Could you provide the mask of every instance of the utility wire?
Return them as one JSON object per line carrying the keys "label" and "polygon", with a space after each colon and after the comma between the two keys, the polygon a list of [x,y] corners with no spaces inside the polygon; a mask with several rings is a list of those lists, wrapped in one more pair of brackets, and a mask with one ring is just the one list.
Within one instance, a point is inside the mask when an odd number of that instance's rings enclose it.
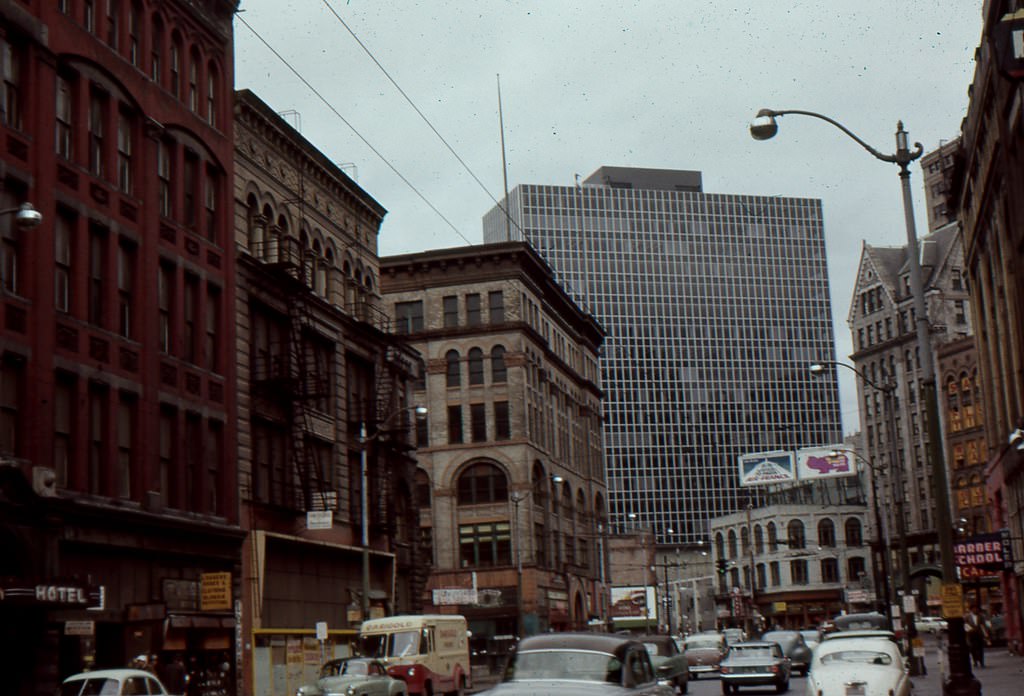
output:
{"label": "utility wire", "polygon": [[519,225],[510,215],[505,205],[498,201],[481,180],[414,102],[345,21],[331,6],[327,0],[322,0],[323,4],[336,18],[379,69],[450,152],[491,200],[496,205],[505,213],[506,219],[511,221],[520,233],[524,232]]}
{"label": "utility wire", "polygon": [[236,14],[235,18],[243,24],[272,53],[345,124],[362,142],[432,210],[460,237],[469,245],[474,245],[447,217],[374,146],[307,80],[275,49],[243,18],[241,14]]}

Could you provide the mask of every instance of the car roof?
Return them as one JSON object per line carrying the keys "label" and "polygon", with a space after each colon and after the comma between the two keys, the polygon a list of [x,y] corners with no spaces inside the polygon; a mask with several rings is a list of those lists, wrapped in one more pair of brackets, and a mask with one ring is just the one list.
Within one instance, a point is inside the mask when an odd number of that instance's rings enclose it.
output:
{"label": "car roof", "polygon": [[610,634],[586,633],[549,633],[535,635],[523,639],[518,643],[517,652],[523,652],[537,650],[586,650],[616,655],[621,654],[628,645],[641,645],[638,641],[629,636]]}
{"label": "car roof", "polygon": [[760,641],[744,641],[732,644],[729,648],[770,648],[778,645],[775,642],[759,640]]}
{"label": "car roof", "polygon": [[859,638],[880,638],[895,641],[896,637],[894,632],[885,630],[853,630],[849,631],[842,631],[825,634],[825,641],[832,641]]}
{"label": "car roof", "polygon": [[64,680],[65,682],[80,681],[96,678],[117,679],[122,680],[131,677],[143,677],[156,678],[152,673],[144,670],[132,668],[116,668],[112,669],[104,669],[84,672],[69,676]]}

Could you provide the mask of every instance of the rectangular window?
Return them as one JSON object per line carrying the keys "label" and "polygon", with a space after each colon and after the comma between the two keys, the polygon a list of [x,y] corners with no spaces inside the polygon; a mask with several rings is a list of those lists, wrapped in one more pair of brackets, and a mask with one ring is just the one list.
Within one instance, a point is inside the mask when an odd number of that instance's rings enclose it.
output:
{"label": "rectangular window", "polygon": [[[5,292],[17,295],[20,290],[20,255],[22,234],[20,234],[13,215],[0,216],[0,284]],[[13,190],[9,180],[6,187],[0,187],[0,209],[13,209],[18,207],[19,194]]]}
{"label": "rectangular window", "polygon": [[56,142],[55,147],[57,155],[66,160],[71,160],[72,156],[72,95],[70,81],[59,75],[56,82]]}
{"label": "rectangular window", "polygon": [[472,442],[485,442],[487,439],[486,416],[486,408],[485,404],[470,404],[471,428],[471,438]]}
{"label": "rectangular window", "polygon": [[129,0],[128,30],[129,34],[129,59],[133,66],[139,67],[140,63],[139,48],[140,41],[139,40],[140,32],[138,6],[131,0]]}
{"label": "rectangular window", "polygon": [[460,525],[459,529],[460,559],[460,566],[464,568],[471,567],[486,567],[511,564],[511,539],[510,524],[506,522],[484,524]]}
{"label": "rectangular window", "polygon": [[198,113],[198,66],[194,54],[189,66],[189,82],[188,87],[189,91],[188,100],[190,110],[194,113]]}
{"label": "rectangular window", "polygon": [[106,96],[95,90],[90,93],[88,120],[89,144],[89,171],[95,176],[100,177],[104,176],[104,142],[107,101]]}
{"label": "rectangular window", "polygon": [[171,81],[170,86],[171,92],[175,98],[180,98],[180,88],[181,84],[180,79],[181,60],[180,47],[172,43],[170,51],[170,59]]}
{"label": "rectangular window", "polygon": [[104,327],[104,299],[107,275],[107,245],[108,235],[106,229],[96,224],[90,224],[89,239],[89,273],[88,296],[88,321],[95,326]]}
{"label": "rectangular window", "polygon": [[120,192],[131,195],[133,182],[132,173],[132,148],[133,120],[132,116],[121,110],[118,115],[118,185]]}
{"label": "rectangular window", "polygon": [[199,277],[186,272],[184,279],[183,292],[183,307],[182,358],[188,362],[196,364],[196,353],[197,329],[196,325],[199,309],[197,305],[199,297]]}
{"label": "rectangular window", "polygon": [[494,416],[495,440],[509,440],[511,437],[509,403],[506,401],[494,402]]}
{"label": "rectangular window", "polygon": [[448,420],[448,440],[449,444],[461,444],[463,441],[463,434],[462,411],[461,406],[455,405],[453,406],[448,406],[447,412]]}
{"label": "rectangular window", "polygon": [[489,311],[489,324],[499,324],[504,323],[504,312],[503,291],[492,291],[488,293]]}
{"label": "rectangular window", "polygon": [[95,33],[96,28],[95,19],[95,5],[94,0],[84,0],[84,28],[90,33]]}
{"label": "rectangular window", "polygon": [[4,356],[0,361],[0,453],[16,456],[20,454],[21,426],[21,414],[24,404],[24,361],[17,357]]}
{"label": "rectangular window", "polygon": [[215,74],[211,70],[207,76],[207,120],[210,125],[215,128],[217,127],[216,108],[217,86]]}
{"label": "rectangular window", "polygon": [[157,160],[159,185],[158,189],[160,214],[165,217],[170,217],[172,208],[171,181],[171,148],[169,144],[165,142],[160,142],[158,146],[158,155]]}
{"label": "rectangular window", "polygon": [[206,238],[211,241],[217,242],[217,194],[220,178],[218,174],[212,167],[208,167],[204,183],[204,217]]}
{"label": "rectangular window", "polygon": [[20,74],[21,70],[20,66],[21,62],[19,49],[5,38],[0,37],[0,69],[2,73],[4,85],[2,94],[0,94],[0,119],[5,126],[14,129],[21,129],[22,125],[21,121]]}
{"label": "rectangular window", "polygon": [[809,583],[808,576],[807,560],[795,560],[790,562],[791,583],[797,585],[805,585]]}
{"label": "rectangular window", "polygon": [[479,294],[475,293],[465,295],[466,313],[466,322],[468,326],[476,326],[481,324],[481,298]]}
{"label": "rectangular window", "polygon": [[220,373],[219,350],[219,328],[221,312],[221,290],[215,286],[207,286],[207,309],[205,317],[205,330],[204,353],[206,368],[215,373]]}
{"label": "rectangular window", "polygon": [[458,300],[457,296],[445,296],[443,299],[443,315],[445,327],[457,327],[459,322],[458,305]]}
{"label": "rectangular window", "polygon": [[825,583],[834,583],[839,582],[839,569],[837,559],[831,558],[827,558],[820,561],[821,580]]}
{"label": "rectangular window", "polygon": [[117,51],[119,46],[119,14],[120,10],[118,6],[117,0],[107,0],[107,43],[113,50]]}
{"label": "rectangular window", "polygon": [[952,289],[959,290],[963,290],[963,279],[961,270],[957,268],[951,269],[951,285]]}
{"label": "rectangular window", "polygon": [[136,267],[136,245],[130,240],[122,238],[119,242],[118,251],[117,281],[118,285],[118,330],[120,335],[126,338],[132,338],[133,332],[135,271]]}
{"label": "rectangular window", "polygon": [[955,322],[959,325],[963,325],[967,323],[966,316],[966,305],[964,301],[960,300],[956,300],[954,303],[955,317]]}
{"label": "rectangular window", "polygon": [[75,380],[73,376],[63,373],[58,373],[55,382],[54,405],[53,466],[56,474],[57,486],[62,489],[68,487],[68,478],[76,452],[73,446],[72,431],[73,415],[77,410],[75,399]]}
{"label": "rectangular window", "polygon": [[105,494],[103,478],[104,470],[104,464],[108,459],[105,451],[106,447],[107,414],[106,414],[108,391],[104,385],[92,383],[89,385],[88,414],[89,433],[88,438],[88,492],[95,494]]}
{"label": "rectangular window", "polygon": [[175,272],[172,266],[161,264],[158,273],[158,279],[159,348],[162,353],[170,354],[172,343],[171,323]]}
{"label": "rectangular window", "polygon": [[203,468],[204,436],[201,416],[197,413],[187,412],[185,417],[184,448],[185,459],[184,464],[184,500],[190,502],[196,508],[202,508],[202,500],[199,496],[198,484],[202,479]]}
{"label": "rectangular window", "polygon": [[72,258],[72,240],[75,223],[73,218],[62,211],[57,214],[55,225],[55,280],[54,284],[55,308],[58,312],[70,313],[71,266]]}
{"label": "rectangular window", "polygon": [[207,459],[206,464],[206,479],[205,483],[206,505],[205,510],[210,514],[217,515],[221,513],[220,494],[220,472],[222,468],[223,450],[223,425],[220,421],[211,420],[208,425],[208,441],[205,450]]}
{"label": "rectangular window", "polygon": [[769,568],[771,580],[771,585],[776,587],[780,585],[781,583],[780,566],[778,561],[774,561],[770,563]]}
{"label": "rectangular window", "polygon": [[424,448],[429,446],[429,429],[428,420],[429,416],[425,417],[419,417],[415,419],[415,424],[416,444],[417,448]]}
{"label": "rectangular window", "polygon": [[396,333],[405,334],[422,331],[424,326],[423,301],[418,301],[400,302],[395,303]]}
{"label": "rectangular window", "polygon": [[134,438],[137,431],[136,415],[137,409],[137,400],[134,395],[122,393],[118,405],[117,428],[117,441],[118,445],[117,462],[117,496],[123,499],[131,499],[132,477],[133,445]]}
{"label": "rectangular window", "polygon": [[177,411],[172,407],[161,404],[159,418],[158,468],[149,485],[149,490],[159,493],[161,501],[170,507],[171,477],[174,467],[175,449],[177,445]]}
{"label": "rectangular window", "polygon": [[187,227],[195,228],[198,222],[196,209],[197,199],[196,195],[198,183],[199,161],[197,155],[193,152],[186,149],[184,157],[184,165],[182,186],[183,190],[184,223]]}
{"label": "rectangular window", "polygon": [[159,85],[161,82],[162,52],[163,46],[161,33],[162,27],[159,23],[153,22],[151,40],[152,45],[151,50],[150,78]]}

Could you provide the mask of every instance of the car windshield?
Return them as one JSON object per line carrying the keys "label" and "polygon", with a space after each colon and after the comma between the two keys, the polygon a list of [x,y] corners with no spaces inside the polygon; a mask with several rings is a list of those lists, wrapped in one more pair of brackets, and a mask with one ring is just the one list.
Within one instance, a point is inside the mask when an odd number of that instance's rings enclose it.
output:
{"label": "car windshield", "polygon": [[541,679],[563,679],[579,681],[621,683],[622,663],[613,656],[603,653],[584,651],[560,650],[544,650],[540,651],[518,653],[510,661],[505,674],[505,681],[515,681]]}
{"label": "car windshield", "polygon": [[92,678],[84,680],[84,686],[82,680],[64,683],[61,687],[60,696],[96,696],[119,696],[120,684],[118,680],[106,678]]}
{"label": "car windshield", "polygon": [[888,665],[892,664],[892,657],[888,654],[880,651],[864,650],[845,650],[826,654],[821,657],[821,661],[822,665],[836,663],[854,663],[884,665]]}
{"label": "car windshield", "polygon": [[734,646],[729,650],[728,658],[768,658],[772,657],[772,650],[770,646]]}
{"label": "car windshield", "polygon": [[667,642],[662,642],[658,643],[652,642],[645,642],[644,645],[649,655],[666,657],[670,656],[674,653]]}
{"label": "car windshield", "polygon": [[716,638],[692,638],[686,640],[686,646],[687,650],[700,649],[719,649],[720,643]]}
{"label": "car windshield", "polygon": [[419,631],[402,631],[389,634],[371,635],[363,636],[360,643],[362,655],[375,658],[402,657],[419,654],[420,635]]}
{"label": "car windshield", "polygon": [[785,648],[791,646],[797,642],[797,634],[772,632],[763,634],[762,639],[766,641],[778,643]]}
{"label": "car windshield", "polygon": [[368,672],[368,663],[361,660],[349,660],[327,663],[321,670],[321,677],[327,677],[343,675],[350,676],[365,676]]}

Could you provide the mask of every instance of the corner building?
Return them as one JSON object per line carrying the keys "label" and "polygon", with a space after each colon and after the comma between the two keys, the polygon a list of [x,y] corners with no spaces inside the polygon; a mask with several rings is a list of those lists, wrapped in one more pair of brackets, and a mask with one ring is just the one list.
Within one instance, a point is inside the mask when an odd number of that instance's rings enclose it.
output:
{"label": "corner building", "polygon": [[[6,695],[53,694],[62,678],[84,669],[126,666],[135,655],[183,653],[198,668],[233,660],[241,545],[235,460],[234,260],[231,231],[232,139],[232,17],[238,3],[222,0],[89,2],[0,2],[0,30],[5,80],[0,121],[0,210],[0,390],[3,394],[0,433],[0,663]],[[31,201],[43,216],[35,229],[19,229],[9,208]]]}
{"label": "corner building", "polygon": [[820,200],[704,193],[700,171],[602,167],[576,187],[517,185],[506,202],[510,220],[496,207],[483,218],[484,240],[490,242],[510,238],[528,241],[555,270],[557,281],[607,329],[601,363],[605,402],[604,450],[612,524],[619,529],[637,525],[653,529],[660,545],[694,545],[708,541],[708,520],[744,507],[752,491],[738,487],[737,460],[739,454],[839,442],[841,431],[836,376],[813,376],[807,366],[834,355],[833,331]]}
{"label": "corner building", "polygon": [[413,399],[430,410],[418,433],[416,485],[422,544],[430,549],[431,571],[423,612],[460,613],[469,619],[475,653],[492,657],[493,670],[518,636],[550,630],[585,629],[590,621],[607,619],[607,579],[603,533],[607,530],[607,506],[600,433],[602,417],[598,357],[604,330],[566,295],[543,260],[525,243],[511,242],[381,258],[382,289],[399,327],[423,360]]}

